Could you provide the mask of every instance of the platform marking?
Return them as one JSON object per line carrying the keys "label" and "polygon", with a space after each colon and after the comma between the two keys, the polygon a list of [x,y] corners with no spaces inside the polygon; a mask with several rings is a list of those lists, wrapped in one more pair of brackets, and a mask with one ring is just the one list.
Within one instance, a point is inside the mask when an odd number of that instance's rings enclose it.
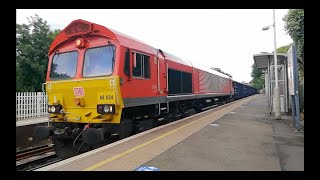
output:
{"label": "platform marking", "polygon": [[[83,158],[85,158],[89,156],[103,151],[113,147],[117,145],[131,140],[157,130],[165,128],[172,125],[177,124],[183,121],[190,120],[188,119],[196,118],[203,114],[213,113],[214,111],[218,111],[218,109],[210,109],[212,110],[205,111],[195,114],[194,114],[183,119],[178,120],[164,125],[159,126],[143,132],[136,134],[124,139],[116,141],[116,142],[101,147],[85,153],[72,157],[44,167],[34,170],[35,171],[46,171],[61,167],[62,166],[66,166],[67,163],[71,163],[77,161],[78,161]],[[236,104],[241,104],[241,103],[236,101],[231,103],[230,102],[230,106],[234,106]],[[220,106],[221,108],[226,107],[224,106],[229,107],[227,103],[226,105],[222,105]]]}
{"label": "platform marking", "polygon": [[117,155],[100,162],[89,167],[83,170],[84,171],[90,171],[94,169],[98,168],[110,162],[125,156],[132,152],[133,152],[146,146],[161,139],[170,135],[178,131],[183,128],[188,126],[198,121],[211,115],[212,114],[210,114],[198,120],[191,122],[176,129],[160,136],[153,139],[137,146],[121,153]]}
{"label": "platform marking", "polygon": [[[221,111],[226,109],[223,108],[211,114],[205,116],[199,119],[182,126],[176,129],[162,135],[144,143],[132,148],[125,151],[119,154],[104,160],[100,162],[82,170],[83,171],[90,171],[98,168],[110,162],[125,156],[131,153],[148,145],[172,134],[180,130],[197,122]],[[245,99],[248,101],[254,98],[252,97],[248,99]],[[230,105],[232,106],[226,107],[229,108],[234,105]],[[238,103],[241,104],[241,102]]]}

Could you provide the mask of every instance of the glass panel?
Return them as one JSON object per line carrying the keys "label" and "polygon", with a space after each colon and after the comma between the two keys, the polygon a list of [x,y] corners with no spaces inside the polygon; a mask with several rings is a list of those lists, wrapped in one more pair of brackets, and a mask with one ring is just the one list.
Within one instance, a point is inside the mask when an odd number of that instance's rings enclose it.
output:
{"label": "glass panel", "polygon": [[85,54],[84,65],[83,72],[83,76],[86,77],[100,76],[111,75],[113,72],[113,66],[114,46],[107,46],[103,47],[99,47],[97,48],[88,49]]}
{"label": "glass panel", "polygon": [[124,72],[128,77],[130,74],[130,51],[128,50],[126,50],[125,55],[125,63],[124,68]]}
{"label": "glass panel", "polygon": [[150,78],[150,67],[149,63],[150,59],[149,61],[150,57],[145,55],[144,56],[144,78]]}
{"label": "glass panel", "polygon": [[138,77],[142,77],[142,55],[138,53],[134,53],[136,54],[136,67],[133,67],[133,76]]}
{"label": "glass panel", "polygon": [[75,76],[76,72],[76,68],[77,64],[78,54],[76,51],[71,51],[73,52],[68,52],[56,54],[54,55],[51,67],[50,76],[51,80],[66,79],[72,78]]}
{"label": "glass panel", "polygon": [[284,82],[283,81],[279,81],[278,84],[280,95],[284,95]]}
{"label": "glass panel", "polygon": [[284,78],[284,67],[282,66],[278,66],[278,80],[283,80]]}

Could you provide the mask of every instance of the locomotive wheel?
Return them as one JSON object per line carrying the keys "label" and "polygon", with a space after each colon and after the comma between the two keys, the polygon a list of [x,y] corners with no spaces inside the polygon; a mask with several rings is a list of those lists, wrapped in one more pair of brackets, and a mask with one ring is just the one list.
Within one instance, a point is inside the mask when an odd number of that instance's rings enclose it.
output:
{"label": "locomotive wheel", "polygon": [[196,113],[198,113],[202,112],[202,108],[205,107],[200,103],[196,104],[194,107],[194,111],[195,109]]}
{"label": "locomotive wheel", "polygon": [[[61,140],[54,138],[53,137],[54,148],[55,152],[59,158],[64,159],[66,159],[74,156],[78,154],[78,152],[77,154],[73,148],[73,140]],[[90,150],[89,146],[85,144],[83,144],[83,145],[79,153],[79,154]],[[79,147],[81,143],[79,142],[77,142],[75,146],[77,148]]]}
{"label": "locomotive wheel", "polygon": [[157,118],[153,118],[153,128],[157,127],[158,125],[159,127],[159,122]]}
{"label": "locomotive wheel", "polygon": [[62,159],[66,159],[74,156],[78,154],[74,151],[73,147],[73,142],[72,140],[68,140],[64,141],[60,140],[54,138],[53,140],[55,153],[56,153],[58,157]]}
{"label": "locomotive wheel", "polygon": [[133,128],[133,124],[132,121],[128,119],[124,119],[120,124],[120,126],[119,139],[123,139],[130,136],[132,132]]}

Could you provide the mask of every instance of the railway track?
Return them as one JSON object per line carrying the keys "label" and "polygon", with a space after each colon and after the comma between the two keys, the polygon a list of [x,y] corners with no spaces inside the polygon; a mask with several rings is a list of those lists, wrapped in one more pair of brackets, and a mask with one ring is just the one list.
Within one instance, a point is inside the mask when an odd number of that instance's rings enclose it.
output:
{"label": "railway track", "polygon": [[56,162],[60,161],[60,160],[54,152],[53,145],[54,144],[47,144],[49,145],[44,145],[35,147],[28,149],[16,152],[16,171],[31,171],[38,168],[43,167]]}

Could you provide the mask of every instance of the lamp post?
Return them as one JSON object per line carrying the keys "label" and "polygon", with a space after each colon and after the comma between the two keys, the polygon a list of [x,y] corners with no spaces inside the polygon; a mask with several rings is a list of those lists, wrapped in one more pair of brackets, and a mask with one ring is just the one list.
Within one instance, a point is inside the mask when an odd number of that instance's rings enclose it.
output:
{"label": "lamp post", "polygon": [[277,119],[281,119],[280,108],[280,91],[278,85],[278,78],[277,61],[276,43],[276,31],[275,14],[275,8],[273,11],[273,25],[267,26],[262,28],[262,30],[267,30],[272,26],[273,26],[274,32],[274,59],[275,71],[274,69],[275,75],[275,86],[274,91],[275,105],[274,103],[275,111],[275,118]]}

